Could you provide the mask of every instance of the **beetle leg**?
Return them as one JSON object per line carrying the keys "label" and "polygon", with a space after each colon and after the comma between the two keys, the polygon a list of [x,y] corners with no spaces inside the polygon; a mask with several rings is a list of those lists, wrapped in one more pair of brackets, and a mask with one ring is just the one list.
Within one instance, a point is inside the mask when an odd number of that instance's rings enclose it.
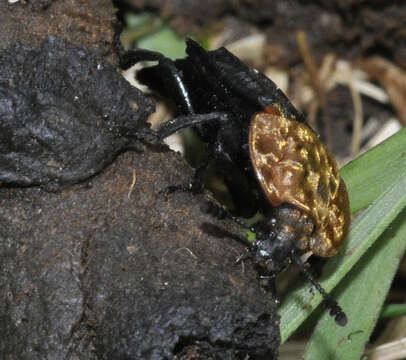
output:
{"label": "beetle leg", "polygon": [[192,182],[190,184],[182,185],[172,185],[167,187],[159,192],[164,195],[166,199],[171,194],[178,192],[189,192],[196,195],[203,192],[203,182],[204,174],[206,170],[209,163],[209,157],[206,157],[203,162],[195,171]]}
{"label": "beetle leg", "polygon": [[[119,58],[120,63],[119,67],[124,70],[128,69],[137,63],[143,61],[160,61],[166,59],[166,57],[158,52],[150,50],[143,49],[131,50],[126,50],[122,44],[120,40],[120,36],[122,31],[124,27],[122,22],[118,22],[115,27],[115,31],[113,43],[115,51]],[[171,61],[170,59],[167,60]]]}
{"label": "beetle leg", "polygon": [[114,43],[115,49],[120,61],[119,66],[121,69],[126,70],[141,61],[158,61],[160,67],[167,69],[170,73],[177,89],[180,93],[186,109],[189,114],[194,114],[192,103],[190,99],[189,94],[185,86],[182,78],[180,72],[173,61],[159,52],[143,49],[129,50],[125,50],[120,40],[120,35],[123,28],[122,23],[118,23],[116,26],[114,38]]}
{"label": "beetle leg", "polygon": [[[201,114],[193,114],[177,117],[160,125],[156,132],[159,138],[163,139],[180,130],[185,128],[215,121],[219,121],[222,122],[227,121],[231,118],[228,113],[222,112],[211,112],[213,113]],[[171,194],[177,192],[190,192],[194,194],[202,193],[203,189],[203,182],[204,174],[207,168],[211,156],[209,155],[197,169],[195,170],[194,177],[191,183],[186,185],[173,185],[166,188],[162,191],[166,198]]]}
{"label": "beetle leg", "polygon": [[161,140],[158,133],[148,127],[149,128],[143,128],[139,130],[138,129],[137,135],[140,139],[144,140],[148,143],[153,144],[159,144]]}
{"label": "beetle leg", "polygon": [[180,130],[185,128],[215,121],[228,121],[230,118],[229,114],[224,112],[211,112],[213,113],[199,114],[193,114],[182,116],[177,117],[171,120],[167,121],[160,125],[157,131],[160,138],[163,139]]}
{"label": "beetle leg", "polygon": [[[222,112],[211,112],[213,113],[201,114],[193,114],[177,117],[162,124],[160,126],[156,132],[159,138],[163,139],[184,128],[215,121],[221,121],[219,122],[227,121],[231,118],[228,113]],[[196,170],[195,169],[194,177],[191,183],[186,185],[172,185],[162,190],[161,192],[165,197],[176,192],[190,192],[194,194],[202,193],[203,189],[203,182],[204,174],[208,166],[211,157],[210,154]]]}

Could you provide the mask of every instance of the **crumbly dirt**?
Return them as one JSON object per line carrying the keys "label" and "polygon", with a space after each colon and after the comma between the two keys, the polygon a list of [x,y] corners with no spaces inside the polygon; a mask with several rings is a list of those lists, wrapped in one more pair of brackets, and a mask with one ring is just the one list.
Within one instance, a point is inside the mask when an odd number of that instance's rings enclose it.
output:
{"label": "crumbly dirt", "polygon": [[[159,191],[170,183],[186,181],[192,172],[180,156],[168,151],[157,152],[146,149],[142,152],[126,152],[93,180],[51,194],[37,187],[0,189],[0,231],[2,272],[0,289],[3,300],[0,310],[2,319],[0,352],[4,358],[32,359],[49,358],[62,359],[159,359],[194,358],[185,356],[192,347],[202,359],[239,359],[248,354],[254,358],[265,355],[274,358],[279,342],[278,318],[270,295],[261,290],[250,265],[244,270],[233,262],[244,247],[232,238],[215,236],[204,228],[213,228],[215,221],[201,214],[198,207],[202,197],[192,197],[188,194],[175,195],[166,201]],[[223,228],[228,224],[218,223],[218,227]]]}

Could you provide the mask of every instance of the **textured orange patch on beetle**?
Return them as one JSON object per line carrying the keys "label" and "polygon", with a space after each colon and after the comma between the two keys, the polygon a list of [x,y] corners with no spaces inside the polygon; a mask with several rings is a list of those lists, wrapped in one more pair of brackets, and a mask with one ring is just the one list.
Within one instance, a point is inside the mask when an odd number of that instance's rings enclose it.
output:
{"label": "textured orange patch on beetle", "polygon": [[255,114],[251,120],[250,131],[250,152],[254,170],[265,194],[272,205],[276,207],[284,203],[291,204],[304,211],[312,217],[316,225],[315,232],[308,238],[308,250],[319,256],[328,257],[337,253],[348,231],[350,220],[349,200],[345,185],[339,174],[337,164],[329,150],[322,144],[312,129],[305,124],[283,116],[279,111],[267,111]]}

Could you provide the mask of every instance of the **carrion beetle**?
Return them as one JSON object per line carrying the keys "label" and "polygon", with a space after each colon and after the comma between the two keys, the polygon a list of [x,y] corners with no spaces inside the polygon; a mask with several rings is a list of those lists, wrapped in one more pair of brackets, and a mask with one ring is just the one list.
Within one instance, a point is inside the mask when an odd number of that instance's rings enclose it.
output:
{"label": "carrion beetle", "polygon": [[227,210],[211,202],[206,203],[201,207],[203,211],[219,218],[229,217],[244,227],[250,228],[256,235],[256,240],[238,260],[251,257],[259,271],[259,277],[266,280],[273,290],[275,276],[283,270],[293,261],[298,265],[301,271],[323,296],[324,302],[337,324],[344,326],[348,322],[345,314],[335,300],[331,298],[305,267],[300,257],[303,252],[309,251],[321,257],[330,257],[337,253],[347,234],[350,222],[349,201],[345,185],[339,174],[336,162],[329,150],[320,141],[318,136],[275,83],[256,70],[246,65],[224,48],[206,52],[195,40],[187,39],[187,58],[173,61],[156,52],[140,49],[125,52],[119,45],[118,49],[122,68],[127,68],[140,61],[158,61],[158,65],[147,67],[137,72],[137,78],[146,85],[173,100],[177,108],[177,117],[161,125],[157,132],[157,137],[162,139],[183,128],[192,127],[207,145],[208,157],[197,170],[191,185],[170,186],[169,192],[180,191],[202,192],[202,175],[211,161],[222,175],[238,209],[249,209],[243,215],[251,215],[258,211],[264,215],[264,219],[254,227],[249,227]]}

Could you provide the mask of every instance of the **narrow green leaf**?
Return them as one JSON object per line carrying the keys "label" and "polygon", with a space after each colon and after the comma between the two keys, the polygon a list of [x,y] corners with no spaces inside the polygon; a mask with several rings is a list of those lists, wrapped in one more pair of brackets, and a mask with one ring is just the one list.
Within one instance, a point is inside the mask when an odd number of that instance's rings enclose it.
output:
{"label": "narrow green leaf", "polygon": [[144,13],[128,14],[126,18],[127,29],[121,34],[121,40],[125,46],[131,48],[135,42],[137,47],[160,52],[172,59],[182,58],[186,56],[185,49],[186,45],[183,37],[178,36],[174,30],[170,26],[163,22],[159,16],[149,12],[142,12]]}
{"label": "narrow green leaf", "polygon": [[168,57],[172,59],[177,59],[182,58],[186,56],[185,49],[186,45],[185,44],[184,38],[179,37],[168,25],[162,25],[159,30],[153,33],[142,38],[137,42],[137,46],[141,48],[146,49],[158,51],[164,54]]}
{"label": "narrow green leaf", "polygon": [[125,18],[125,22],[127,26],[127,27],[132,28],[143,26],[146,24],[150,23],[154,20],[152,19],[155,18],[159,19],[160,18],[156,16],[150,12],[143,12],[141,13],[126,13]]}
{"label": "narrow green leaf", "polygon": [[335,297],[346,311],[348,318],[348,324],[344,327],[337,327],[327,314],[323,315],[312,337],[305,354],[304,360],[322,360],[326,359],[337,360],[343,359],[350,360],[359,360],[380,313],[381,308],[406,247],[406,212],[404,209],[392,223],[368,252],[364,255],[337,289],[340,295]]}
{"label": "narrow green leaf", "polygon": [[[404,316],[406,315],[406,304],[390,304],[386,306],[385,306],[382,311],[380,315],[381,318],[391,318],[395,317]],[[406,240],[406,235],[405,238]]]}
{"label": "narrow green leaf", "polygon": [[[341,250],[339,254],[332,258],[326,265],[323,278],[320,283],[327,291],[331,291],[359,260],[366,251],[384,231],[391,223],[406,205],[406,171],[403,167],[403,171],[397,181],[393,184],[379,197],[375,203],[371,206],[354,221],[352,226],[346,243]],[[321,295],[312,289],[311,284],[306,284],[292,293],[291,292],[280,308],[281,322],[281,337],[283,343],[292,334],[317,306],[321,301]],[[331,318],[330,321],[335,322]]]}
{"label": "narrow green leaf", "polygon": [[400,174],[406,167],[406,128],[403,129],[380,144],[351,162],[341,169],[340,173],[346,184],[350,199],[351,211],[352,213],[356,212],[372,203],[391,184],[398,178]]}

